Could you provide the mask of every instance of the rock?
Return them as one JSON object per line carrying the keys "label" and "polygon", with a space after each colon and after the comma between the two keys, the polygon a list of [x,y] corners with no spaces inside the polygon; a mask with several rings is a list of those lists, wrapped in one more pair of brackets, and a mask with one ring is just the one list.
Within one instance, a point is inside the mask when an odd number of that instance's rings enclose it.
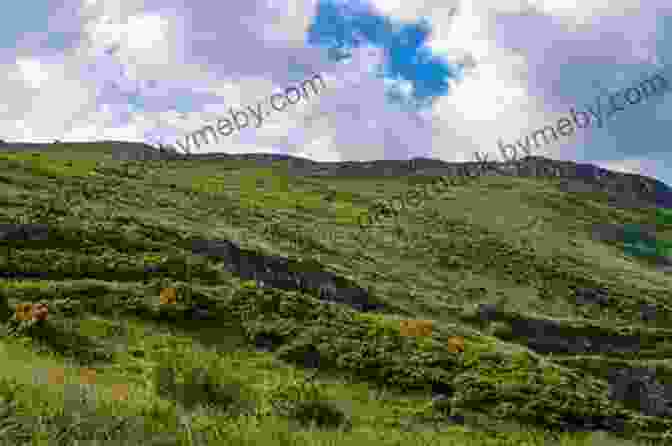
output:
{"label": "rock", "polygon": [[672,410],[670,406],[672,396],[672,386],[660,383],[656,378],[656,369],[639,367],[610,370],[608,378],[611,388],[611,393],[610,398],[622,402],[626,405],[641,412],[646,415],[655,416],[672,416]]}
{"label": "rock", "polygon": [[541,354],[575,354],[598,353],[633,352],[639,351],[641,347],[640,337],[636,336],[597,334],[592,336],[580,335],[571,335],[572,329],[568,327],[564,327],[556,321],[517,318],[510,322],[513,338],[523,341],[526,345]]}
{"label": "rock", "polygon": [[647,304],[645,303],[640,305],[640,309],[641,315],[643,321],[652,321],[656,319],[656,312],[657,314],[656,306],[652,304]]}
{"label": "rock", "polygon": [[443,382],[438,381],[434,381],[431,385],[431,390],[432,398],[443,399],[443,397],[447,398],[451,397],[454,393],[454,388],[450,384]]}
{"label": "rock", "polygon": [[[42,272],[38,272],[4,271],[0,271],[0,278],[4,278],[19,279],[19,278],[26,279],[49,279],[50,275],[49,273]],[[52,275],[53,278],[53,272]]]}
{"label": "rock", "polygon": [[320,365],[321,360],[321,356],[318,350],[315,347],[311,346],[304,354],[304,358],[303,365],[306,368],[314,369],[318,369]]}
{"label": "rock", "polygon": [[579,287],[574,292],[577,304],[589,304],[608,305],[610,301],[607,290],[600,288],[593,288]]}
{"label": "rock", "polygon": [[0,224],[0,241],[43,241],[48,239],[49,231],[48,225],[42,224]]}
{"label": "rock", "polygon": [[464,416],[460,414],[454,414],[447,417],[448,421],[449,421],[456,424],[461,424],[461,425],[465,424],[466,420]]}
{"label": "rock", "polygon": [[282,344],[282,339],[278,338],[280,337],[264,334],[258,334],[254,340],[255,347],[259,350],[263,351],[270,352],[274,351],[278,346]]}
{"label": "rock", "polygon": [[449,397],[445,394],[439,393],[433,395],[431,401],[432,399],[432,402],[443,400],[447,399]]}
{"label": "rock", "polygon": [[227,240],[202,240],[201,239],[192,241],[192,245],[191,249],[194,254],[200,254],[212,257],[218,257],[223,259],[227,263],[233,263],[238,264],[240,261],[240,249],[233,243]]}
{"label": "rock", "polygon": [[498,312],[496,304],[480,304],[478,308],[478,315],[481,320],[485,322],[488,322],[496,320]]}
{"label": "rock", "polygon": [[191,320],[209,320],[214,319],[214,316],[205,305],[196,304],[193,308],[190,309],[188,315]]}
{"label": "rock", "polygon": [[244,280],[256,280],[260,287],[271,287],[286,290],[296,290],[312,294],[324,301],[342,303],[360,311],[369,311],[382,309],[384,305],[372,301],[367,290],[357,286],[348,280],[328,271],[321,270],[312,262],[297,262],[278,256],[267,256],[252,251],[241,249],[234,243],[227,240],[194,240],[191,244],[192,253],[219,258],[223,261],[226,269],[238,275]]}
{"label": "rock", "polygon": [[151,277],[155,274],[162,272],[164,272],[164,268],[163,268],[159,265],[147,265],[143,268],[144,276],[144,280],[145,282],[149,281]]}
{"label": "rock", "polygon": [[616,416],[563,416],[560,421],[561,428],[566,431],[574,432],[603,430],[614,433],[620,433],[624,432],[626,420],[622,417]]}

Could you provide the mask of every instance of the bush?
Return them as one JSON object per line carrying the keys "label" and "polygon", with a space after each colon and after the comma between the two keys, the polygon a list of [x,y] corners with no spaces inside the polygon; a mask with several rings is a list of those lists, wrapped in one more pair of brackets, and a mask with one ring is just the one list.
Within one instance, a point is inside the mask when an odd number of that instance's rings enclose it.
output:
{"label": "bush", "polygon": [[505,340],[510,340],[514,339],[512,327],[508,323],[504,322],[493,322],[490,328],[492,335]]}
{"label": "bush", "polygon": [[347,423],[347,419],[343,411],[332,403],[327,401],[312,400],[299,402],[290,412],[290,417],[296,420],[302,424],[308,426],[314,423],[317,426],[323,428],[337,428]]}
{"label": "bush", "polygon": [[326,400],[325,395],[321,387],[308,379],[300,382],[295,382],[284,388],[276,389],[271,396],[271,403],[280,414],[289,418],[297,421],[304,426],[309,426],[313,424],[322,428],[337,428],[341,426],[351,426],[350,422],[343,411],[333,403]]}
{"label": "bush", "polygon": [[185,409],[192,410],[198,406],[213,406],[227,411],[244,409],[247,405],[243,399],[244,387],[243,383],[237,381],[225,383],[218,383],[204,368],[198,367],[189,370],[184,373],[184,383],[178,383],[176,379],[177,374],[174,368],[164,365],[155,369],[155,390],[159,396],[179,402]]}

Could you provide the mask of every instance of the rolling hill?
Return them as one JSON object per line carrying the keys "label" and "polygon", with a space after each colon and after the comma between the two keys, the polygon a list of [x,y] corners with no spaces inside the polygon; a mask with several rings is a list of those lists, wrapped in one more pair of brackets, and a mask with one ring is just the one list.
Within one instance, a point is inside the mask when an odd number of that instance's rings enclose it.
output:
{"label": "rolling hill", "polygon": [[[116,444],[204,444],[407,445],[634,444],[672,444],[672,308],[667,248],[672,237],[671,191],[664,183],[645,177],[611,172],[592,166],[533,157],[507,164],[449,163],[433,160],[322,163],[281,155],[183,155],[161,152],[142,144],[108,141],[96,143],[8,144],[0,147],[0,316],[0,439],[7,444],[89,444],[97,438]],[[412,207],[384,205],[412,190],[424,197]],[[381,209],[389,210],[362,226],[362,218]],[[38,304],[47,305],[48,317],[34,315]]]}

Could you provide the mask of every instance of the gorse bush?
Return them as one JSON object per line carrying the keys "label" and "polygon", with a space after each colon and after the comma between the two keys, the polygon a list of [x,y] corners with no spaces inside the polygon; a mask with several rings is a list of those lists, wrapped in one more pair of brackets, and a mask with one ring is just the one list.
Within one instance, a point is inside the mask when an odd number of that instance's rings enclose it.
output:
{"label": "gorse bush", "polygon": [[358,314],[350,310],[315,302],[311,297],[301,294],[243,287],[230,303],[232,311],[240,316],[251,340],[258,334],[271,334],[288,341],[276,351],[278,357],[296,362],[301,361],[310,345],[327,362],[342,370],[348,370],[363,379],[406,389],[427,390],[438,386],[452,393],[451,404],[456,410],[467,409],[485,412],[499,419],[510,419],[544,426],[548,428],[561,428],[586,416],[616,417],[625,416],[624,422],[633,422],[610,401],[604,384],[594,379],[586,379],[580,391],[575,383],[578,377],[561,379],[546,373],[537,359],[523,353],[507,357],[490,354],[492,346],[471,344],[461,352],[459,348],[449,351],[447,339],[441,342],[429,336],[403,336],[397,327],[375,321],[379,316]]}
{"label": "gorse bush", "polygon": [[290,411],[290,416],[304,425],[309,426],[313,423],[319,427],[324,428],[337,428],[347,424],[347,419],[343,411],[330,402],[314,400],[300,402]]}
{"label": "gorse bush", "polygon": [[296,420],[303,426],[315,425],[321,428],[336,428],[349,425],[349,421],[343,410],[327,399],[323,388],[310,379],[305,379],[277,389],[271,395],[271,403],[280,415]]}
{"label": "gorse bush", "polygon": [[253,404],[253,398],[248,388],[240,381],[229,377],[224,382],[220,379],[215,379],[209,371],[202,367],[194,367],[186,369],[181,373],[173,366],[163,362],[154,369],[154,386],[156,394],[164,398],[178,402],[184,409],[192,411],[200,406],[209,407],[225,411],[229,413],[238,415],[251,412]]}

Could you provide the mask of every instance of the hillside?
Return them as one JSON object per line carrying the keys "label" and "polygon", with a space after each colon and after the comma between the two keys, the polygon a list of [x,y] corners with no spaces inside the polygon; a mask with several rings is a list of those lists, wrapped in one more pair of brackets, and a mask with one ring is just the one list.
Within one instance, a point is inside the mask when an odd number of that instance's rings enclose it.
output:
{"label": "hillside", "polygon": [[[601,444],[672,444],[672,348],[666,344],[672,336],[668,242],[672,237],[669,188],[656,180],[532,157],[510,165],[459,165],[433,160],[319,163],[289,157],[251,155],[186,157],[158,153],[147,145],[103,142],[1,148],[0,153],[0,311],[3,320],[0,346],[0,444],[90,444],[94,438],[113,440],[111,444],[166,445],[172,444],[439,445]],[[391,210],[385,201],[419,190],[424,198],[412,209]],[[28,303],[48,305],[46,321],[17,323]],[[377,209],[391,211],[364,226],[361,221]],[[421,320],[416,325],[432,329],[409,333],[407,320]]]}

